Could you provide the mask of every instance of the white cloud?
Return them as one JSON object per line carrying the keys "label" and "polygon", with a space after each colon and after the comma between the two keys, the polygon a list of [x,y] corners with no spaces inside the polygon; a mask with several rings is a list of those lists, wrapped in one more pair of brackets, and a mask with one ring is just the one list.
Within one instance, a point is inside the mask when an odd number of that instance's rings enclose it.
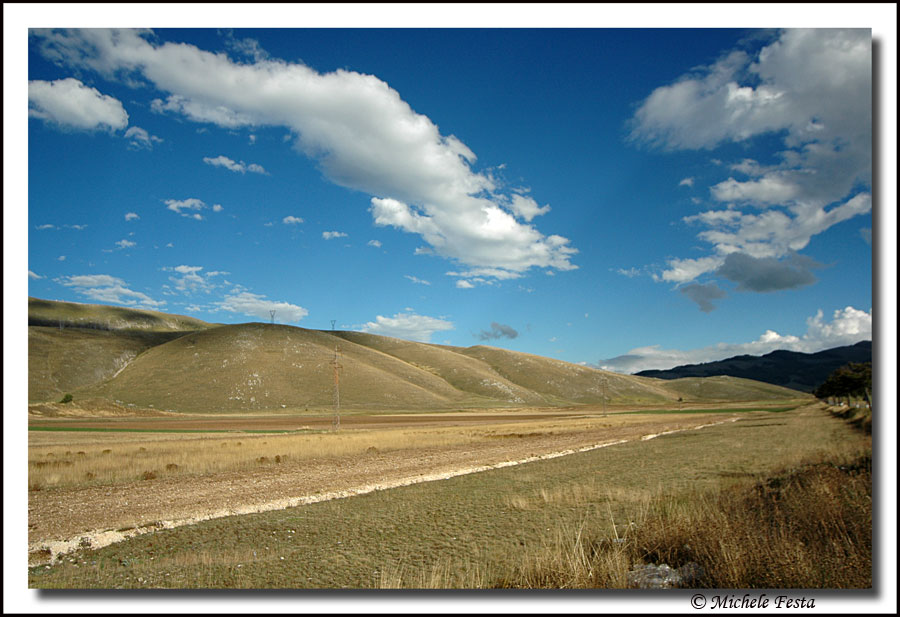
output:
{"label": "white cloud", "polygon": [[37,230],[41,230],[56,229],[56,226],[52,224],[43,224],[41,225],[36,227]]}
{"label": "white cloud", "polygon": [[432,284],[430,282],[411,275],[404,275],[405,277],[406,278],[414,283],[429,286]]}
{"label": "white cloud", "polygon": [[125,138],[131,140],[130,144],[132,148],[139,149],[152,149],[154,144],[158,143],[162,143],[163,140],[157,136],[151,135],[144,129],[136,126],[130,126],[125,133]]}
{"label": "white cloud", "polygon": [[613,271],[621,275],[629,278],[633,278],[638,276],[642,274],[642,270],[634,267],[628,269],[618,268]]}
{"label": "white cloud", "polygon": [[187,44],[153,44],[142,31],[89,29],[73,31],[32,30],[47,58],[76,68],[96,70],[110,79],[126,76],[133,81],[146,80],[169,95],[152,103],[154,111],[176,113],[196,122],[211,123],[224,128],[274,126],[287,128],[297,150],[317,161],[324,174],[334,183],[372,195],[371,211],[376,223],[423,236],[435,254],[468,266],[500,269],[521,273],[533,267],[572,270],[571,257],[578,252],[560,235],[545,236],[526,221],[549,210],[530,199],[502,192],[490,174],[475,172],[476,155],[456,137],[442,135],[432,120],[414,111],[389,85],[374,76],[341,69],[324,75],[306,66],[254,55],[253,63],[235,63],[224,53],[213,54]]}
{"label": "white cloud", "polygon": [[380,241],[376,240],[370,240],[367,244],[368,246],[372,246],[378,248],[382,247],[382,243]]}
{"label": "white cloud", "polygon": [[427,343],[435,332],[455,329],[452,323],[443,319],[419,315],[407,309],[407,312],[398,313],[391,317],[377,316],[374,322],[369,322],[359,327],[361,331],[386,336]]}
{"label": "white cloud", "polygon": [[683,179],[679,182],[679,186],[684,186],[693,187],[694,183],[694,178],[692,177],[688,177]]}
{"label": "white cloud", "polygon": [[347,233],[336,231],[326,231],[322,233],[322,238],[328,240],[343,237],[347,237]]}
{"label": "white cloud", "polygon": [[185,211],[199,211],[207,208],[207,206],[202,200],[195,198],[191,198],[184,200],[179,200],[169,199],[164,201],[168,209],[181,215],[182,216],[199,220],[203,219],[202,215],[197,212],[191,213]]}
{"label": "white cloud", "polygon": [[[727,167],[744,177],[729,177],[710,187],[710,197],[726,205],[726,209],[708,211],[685,219],[709,228],[697,237],[710,244],[714,256],[706,261],[673,259],[657,280],[686,282],[714,269],[714,261],[737,251],[757,259],[768,258],[779,260],[807,246],[812,237],[843,221],[871,211],[872,91],[872,41],[869,29],[789,29],[778,32],[755,54],[736,50],[708,67],[701,67],[672,84],[655,89],[641,105],[633,118],[631,139],[668,149],[711,149],[729,142],[750,142],[753,138],[767,134],[780,139],[782,150],[773,153],[775,162],[764,164],[747,157]],[[752,208],[761,212],[744,212],[739,208]]]}
{"label": "white cloud", "polygon": [[118,248],[123,249],[130,248],[136,246],[136,243],[127,239],[123,239],[115,243]]}
{"label": "white cloud", "polygon": [[551,210],[550,206],[546,205],[542,207],[538,206],[537,202],[533,198],[523,196],[519,194],[512,194],[509,206],[510,210],[518,217],[530,222],[535,216],[539,216],[545,214]]}
{"label": "white cloud", "polygon": [[300,224],[304,222],[304,219],[300,217],[296,217],[292,215],[288,215],[283,218],[282,222],[287,225],[296,224]]}
{"label": "white cloud", "polygon": [[626,373],[634,373],[651,369],[668,369],[679,365],[705,363],[745,354],[759,356],[778,350],[785,350],[806,353],[811,353],[872,339],[872,313],[849,307],[834,311],[831,322],[825,322],[823,310],[817,311],[816,315],[807,319],[807,331],[803,336],[783,335],[769,329],[756,340],[746,343],[719,343],[712,346],[691,350],[664,349],[657,345],[636,348],[621,356],[599,361],[598,366],[603,369]]}
{"label": "white cloud", "polygon": [[208,164],[214,166],[222,167],[234,172],[243,174],[248,171],[260,174],[267,174],[266,170],[261,166],[255,163],[245,164],[243,161],[237,162],[223,155],[215,157],[204,157],[203,161]]}
{"label": "white cloud", "polygon": [[165,301],[156,301],[143,293],[131,290],[123,280],[109,275],[76,275],[61,277],[53,280],[62,285],[73,288],[76,292],[95,301],[134,307],[154,309],[165,305]]}
{"label": "white cloud", "polygon": [[43,276],[41,276],[30,270],[28,270],[28,275],[29,279],[36,280],[46,278]]}
{"label": "white cloud", "polygon": [[281,301],[268,300],[265,295],[254,294],[246,291],[237,291],[226,296],[223,301],[215,303],[216,308],[226,311],[259,318],[269,322],[271,318],[270,310],[275,310],[277,319],[282,323],[297,322],[303,319],[309,313],[306,309],[300,306]]}
{"label": "white cloud", "polygon": [[202,266],[196,266],[180,265],[173,267],[166,267],[162,268],[163,271],[174,272],[179,276],[170,276],[169,279],[175,285],[175,289],[180,292],[186,294],[192,294],[198,292],[209,293],[218,286],[211,282],[207,278],[216,275],[221,273],[217,271],[206,273],[206,278],[201,276]]}
{"label": "white cloud", "polygon": [[50,82],[38,80],[30,81],[28,85],[29,116],[42,119],[61,127],[88,130],[104,129],[111,131],[125,128],[128,123],[128,116],[119,100],[106,95],[74,78],[67,78]]}
{"label": "white cloud", "polygon": [[138,214],[133,212],[130,212],[125,214],[125,220],[128,221],[136,220],[140,219],[139,215]]}
{"label": "white cloud", "polygon": [[456,280],[456,287],[462,289],[471,289],[475,287],[473,283],[469,281],[464,279]]}

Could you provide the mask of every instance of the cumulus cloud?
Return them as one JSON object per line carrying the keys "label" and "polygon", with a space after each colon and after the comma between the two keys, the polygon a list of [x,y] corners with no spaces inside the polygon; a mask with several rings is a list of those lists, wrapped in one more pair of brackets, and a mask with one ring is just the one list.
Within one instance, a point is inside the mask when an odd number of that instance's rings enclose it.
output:
{"label": "cumulus cloud", "polygon": [[28,270],[28,275],[29,279],[36,280],[46,278],[42,276],[41,276],[30,270]]}
{"label": "cumulus cloud", "polygon": [[375,320],[358,327],[361,331],[369,333],[415,341],[428,343],[435,332],[450,330],[454,329],[453,323],[444,319],[420,315],[409,310],[395,314],[393,317],[376,316]]}
{"label": "cumulus cloud", "polygon": [[135,149],[152,149],[154,144],[162,143],[162,139],[156,136],[150,134],[145,129],[135,126],[130,126],[125,133],[125,138],[130,140],[130,146]]}
{"label": "cumulus cloud", "polygon": [[490,330],[483,330],[475,337],[482,341],[502,339],[501,338],[513,339],[517,338],[519,333],[515,329],[508,325],[492,322]]}
{"label": "cumulus cloud", "polygon": [[41,119],[63,128],[86,130],[105,130],[112,131],[125,128],[128,123],[128,116],[119,100],[106,95],[74,78],[67,78],[48,82],[39,80],[30,81],[28,86],[29,116]]}
{"label": "cumulus cloud", "polygon": [[160,113],[175,113],[194,121],[229,128],[276,126],[288,128],[295,149],[318,162],[323,174],[336,184],[370,194],[372,215],[376,224],[423,236],[433,254],[473,267],[485,267],[521,273],[534,267],[570,270],[577,267],[570,261],[577,251],[565,237],[543,234],[528,222],[549,209],[524,196],[506,193],[489,174],[475,171],[476,155],[454,135],[443,135],[429,118],[414,111],[388,84],[374,76],[341,69],[324,74],[302,65],[254,54],[254,62],[236,63],[223,53],[214,54],[187,44],[154,44],[148,31],[89,29],[85,30],[32,30],[43,54],[61,64],[97,71],[108,78],[149,82],[167,95],[154,101],[151,108]]}
{"label": "cumulus cloud", "polygon": [[138,214],[133,212],[129,212],[125,214],[125,220],[128,221],[137,220],[140,218]]}
{"label": "cumulus cloud", "polygon": [[99,302],[142,308],[154,309],[166,305],[165,301],[156,301],[144,293],[131,290],[123,280],[109,275],[101,274],[99,275],[79,275],[59,277],[53,280],[62,285],[73,288],[78,294]]}
{"label": "cumulus cloud", "polygon": [[381,248],[382,247],[382,243],[380,241],[376,240],[370,240],[367,244],[368,246],[372,246],[377,248]]}
{"label": "cumulus cloud", "polygon": [[282,223],[288,225],[304,223],[304,219],[300,217],[296,217],[292,215],[288,215],[283,218]]}
{"label": "cumulus cloud", "polygon": [[747,343],[719,343],[715,345],[691,350],[664,349],[657,345],[636,348],[623,355],[599,361],[597,367],[624,373],[634,373],[651,369],[667,369],[686,364],[695,364],[716,361],[739,355],[762,355],[778,350],[784,350],[811,353],[872,339],[872,313],[849,307],[833,311],[831,321],[826,321],[822,309],[806,320],[807,332],[801,336],[787,334],[783,335],[769,329],[755,340]]}
{"label": "cumulus cloud", "polygon": [[265,295],[256,294],[246,291],[236,291],[225,296],[224,300],[214,303],[217,309],[259,318],[266,321],[271,319],[270,311],[275,310],[280,322],[298,322],[308,315],[308,310],[300,306],[286,302],[269,300]]}
{"label": "cumulus cloud", "polygon": [[716,308],[712,301],[721,299],[727,296],[726,292],[718,287],[715,283],[701,284],[693,283],[680,288],[681,292],[696,303],[702,312],[710,312]]}
{"label": "cumulus cloud", "polygon": [[755,53],[744,50],[731,51],[710,66],[698,68],[669,85],[657,88],[641,104],[632,120],[630,139],[667,150],[712,149],[728,143],[748,142],[762,135],[776,136],[783,149],[771,153],[775,160],[763,163],[747,157],[726,167],[734,174],[710,187],[710,197],[726,206],[683,219],[707,228],[697,236],[709,244],[713,255],[693,260],[674,258],[656,280],[683,283],[722,267],[725,257],[737,251],[753,258],[782,260],[807,246],[812,237],[845,220],[870,211],[872,128],[871,103],[872,43],[869,29],[792,29],[779,31]]}
{"label": "cumulus cloud", "polygon": [[223,155],[215,157],[204,157],[203,162],[213,166],[222,167],[234,172],[243,174],[249,171],[255,173],[267,175],[266,170],[261,166],[255,163],[247,164],[242,161],[237,162]]}
{"label": "cumulus cloud", "polygon": [[125,239],[123,239],[115,243],[118,248],[122,249],[131,248],[137,245],[132,241]]}
{"label": "cumulus cloud", "polygon": [[327,240],[344,237],[348,237],[346,233],[337,231],[326,231],[322,233],[322,238]]}

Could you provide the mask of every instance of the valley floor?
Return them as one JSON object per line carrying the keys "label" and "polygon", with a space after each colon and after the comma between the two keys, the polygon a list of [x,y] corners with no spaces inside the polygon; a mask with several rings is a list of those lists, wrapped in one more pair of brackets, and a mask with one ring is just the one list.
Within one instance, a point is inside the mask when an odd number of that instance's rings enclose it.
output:
{"label": "valley floor", "polygon": [[[493,416],[478,414],[444,416],[444,440],[405,440],[406,447],[390,449],[391,431],[370,432],[360,429],[356,435],[371,438],[371,445],[344,453],[328,454],[327,449],[302,460],[285,457],[280,464],[260,464],[253,468],[219,472],[171,475],[97,485],[44,487],[29,491],[28,516],[29,562],[42,564],[77,548],[96,547],[142,533],[230,515],[267,511],[446,477],[627,441],[637,441],[676,431],[690,430],[754,416],[752,412],[732,412],[653,415],[586,415],[582,413],[565,418],[556,414],[536,422],[534,413],[524,414],[517,422],[514,414],[493,415],[494,422],[485,424]],[[31,451],[39,444],[52,444],[54,449],[76,448],[92,435],[111,440],[135,438],[142,434],[127,433],[31,432]],[[273,445],[290,436],[240,435],[247,446],[252,440]],[[445,426],[450,421],[461,431],[479,427],[464,439],[452,440],[453,427]],[[325,439],[355,432],[351,428],[322,435]],[[228,443],[223,439],[209,439],[209,448]],[[357,425],[365,425],[362,417],[356,417]],[[416,419],[407,416],[406,428]]]}

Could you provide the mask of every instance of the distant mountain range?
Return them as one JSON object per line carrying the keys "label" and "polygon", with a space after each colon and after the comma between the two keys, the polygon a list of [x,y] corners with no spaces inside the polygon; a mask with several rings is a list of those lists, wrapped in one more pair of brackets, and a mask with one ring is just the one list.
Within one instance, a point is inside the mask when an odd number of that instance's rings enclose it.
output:
{"label": "distant mountain range", "polygon": [[667,379],[677,379],[687,377],[705,377],[725,375],[759,381],[806,392],[811,392],[825,381],[831,372],[851,362],[870,362],[872,358],[872,341],[863,341],[853,345],[834,348],[811,354],[780,350],[761,356],[741,355],[719,361],[700,364],[678,366],[667,370],[645,370],[635,374],[639,376]]}

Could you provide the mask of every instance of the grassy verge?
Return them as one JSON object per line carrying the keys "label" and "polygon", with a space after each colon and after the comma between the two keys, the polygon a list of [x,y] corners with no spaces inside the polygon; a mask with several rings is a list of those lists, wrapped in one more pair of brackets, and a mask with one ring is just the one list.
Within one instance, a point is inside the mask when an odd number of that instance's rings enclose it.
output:
{"label": "grassy verge", "polygon": [[[728,423],[529,464],[279,511],[220,519],[150,534],[97,550],[75,552],[58,565],[29,568],[30,588],[333,588],[628,587],[628,572],[636,563],[700,564],[706,576],[698,585],[811,587],[871,585],[871,561],[864,540],[872,531],[866,457],[871,439],[824,411],[806,408],[771,416],[761,414],[748,421]],[[831,553],[819,551],[823,539]],[[824,564],[818,571],[807,565]]]}
{"label": "grassy verge", "polygon": [[872,584],[872,534],[871,456],[863,455],[851,461],[829,460],[802,465],[755,482],[747,482],[716,491],[696,491],[676,496],[662,494],[646,504],[633,525],[611,538],[606,530],[597,527],[559,528],[550,542],[525,556],[512,572],[499,578],[498,586],[513,588],[622,588],[646,586],[637,575],[637,566],[664,564],[690,577],[678,587],[735,589],[758,588],[870,588]]}

